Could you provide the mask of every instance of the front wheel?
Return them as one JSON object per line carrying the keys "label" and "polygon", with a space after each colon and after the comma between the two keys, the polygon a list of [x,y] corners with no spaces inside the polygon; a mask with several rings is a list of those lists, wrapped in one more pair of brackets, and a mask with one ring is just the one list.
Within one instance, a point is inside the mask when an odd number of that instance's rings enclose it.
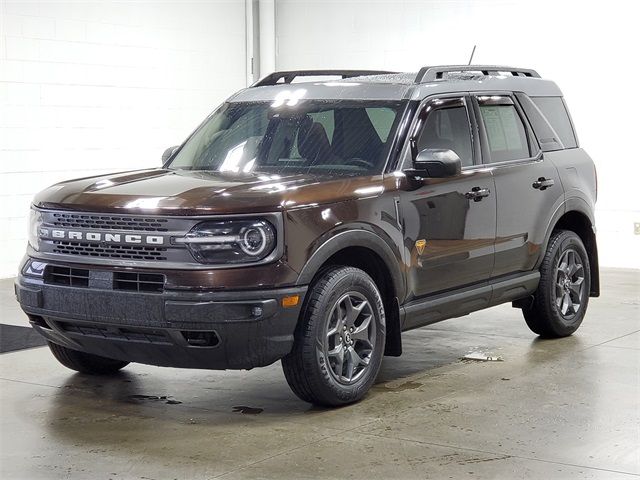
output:
{"label": "front wheel", "polygon": [[47,344],[55,358],[63,365],[68,368],[85,374],[102,375],[106,375],[115,373],[126,366],[129,362],[112,359],[70,349],[66,347],[50,342]]}
{"label": "front wheel", "polygon": [[590,288],[590,266],[587,252],[579,236],[575,232],[564,230],[558,230],[552,234],[540,270],[540,281],[532,305],[523,309],[523,314],[527,324],[534,333],[544,337],[554,338],[568,336],[575,332],[581,324],[585,315],[588,303]]}
{"label": "front wheel", "polygon": [[353,267],[331,267],[320,274],[311,287],[297,328],[292,352],[281,360],[286,379],[295,394],[304,401],[325,406],[337,406],[356,402],[364,396],[374,382],[380,368],[385,345],[385,315],[381,296],[375,283],[364,271]]}

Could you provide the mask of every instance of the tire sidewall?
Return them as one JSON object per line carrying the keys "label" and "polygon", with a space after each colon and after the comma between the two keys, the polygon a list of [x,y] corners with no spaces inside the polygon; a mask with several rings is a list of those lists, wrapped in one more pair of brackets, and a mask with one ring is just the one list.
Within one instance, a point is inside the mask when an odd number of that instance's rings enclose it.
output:
{"label": "tire sidewall", "polygon": [[[590,287],[590,268],[589,259],[585,248],[581,240],[574,232],[562,232],[561,238],[555,244],[549,254],[553,257],[548,270],[541,273],[548,276],[546,284],[547,290],[545,293],[545,309],[547,309],[552,325],[554,331],[561,335],[568,335],[574,332],[580,325],[586,312],[588,304]],[[556,298],[555,291],[557,267],[563,255],[570,248],[579,255],[584,269],[584,286],[582,302],[579,311],[573,318],[569,319],[565,318],[561,313],[555,303]]]}
{"label": "tire sidewall", "polygon": [[[375,380],[381,364],[385,343],[385,315],[381,297],[373,280],[364,272],[350,267],[326,286],[316,305],[316,315],[309,319],[312,323],[314,357],[316,364],[316,380],[325,388],[341,403],[348,403],[358,400],[367,392]],[[330,366],[324,351],[324,343],[331,311],[336,302],[345,294],[353,291],[359,293],[365,297],[370,304],[373,312],[376,330],[376,339],[369,366],[361,378],[352,384],[348,385],[340,383],[329,370]]]}

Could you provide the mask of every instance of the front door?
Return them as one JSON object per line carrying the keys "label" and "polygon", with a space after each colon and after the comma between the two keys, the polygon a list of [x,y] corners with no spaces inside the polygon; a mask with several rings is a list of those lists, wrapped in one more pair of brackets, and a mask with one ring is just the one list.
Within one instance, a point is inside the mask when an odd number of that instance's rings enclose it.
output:
{"label": "front door", "polygon": [[[428,178],[416,180],[407,179],[407,187],[399,191],[399,199],[404,231],[405,250],[407,255],[407,273],[408,301],[440,292],[488,280],[492,269],[496,222],[496,207],[492,174],[481,166],[476,122],[468,107],[469,99],[463,96],[432,98],[421,107],[411,136],[417,143],[417,151],[428,148],[453,150],[461,159],[462,171],[459,175],[447,178]],[[411,148],[406,150],[403,169],[411,168],[412,162]]]}

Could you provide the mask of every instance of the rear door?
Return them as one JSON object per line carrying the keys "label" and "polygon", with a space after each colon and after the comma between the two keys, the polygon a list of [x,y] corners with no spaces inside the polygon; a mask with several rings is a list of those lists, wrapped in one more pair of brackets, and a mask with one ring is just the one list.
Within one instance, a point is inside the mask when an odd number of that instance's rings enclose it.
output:
{"label": "rear door", "polygon": [[533,270],[540,256],[542,244],[551,218],[563,202],[563,191],[556,167],[550,160],[545,159],[529,124],[512,93],[497,93],[477,94],[472,97],[479,128],[483,152],[483,162],[493,174],[495,185],[497,216],[495,251],[495,263],[491,276],[496,277],[517,272]]}
{"label": "rear door", "polygon": [[[460,94],[456,96],[445,96],[429,99],[420,106],[410,134],[417,143],[417,151],[427,148],[450,149],[456,152],[462,161],[462,173],[456,176],[447,178],[408,179],[407,187],[398,191],[407,255],[407,274],[408,300],[488,280],[492,269],[496,220],[496,207],[492,174],[480,165],[480,152],[477,137],[477,128],[468,96]],[[404,155],[403,169],[412,169],[412,155],[408,147]]]}

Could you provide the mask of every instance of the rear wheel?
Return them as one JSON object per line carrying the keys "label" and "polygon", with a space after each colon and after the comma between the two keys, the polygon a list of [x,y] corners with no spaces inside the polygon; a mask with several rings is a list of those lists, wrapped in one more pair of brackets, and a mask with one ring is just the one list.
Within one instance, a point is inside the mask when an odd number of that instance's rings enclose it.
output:
{"label": "rear wheel", "polygon": [[324,271],[311,286],[296,333],[295,343],[292,352],[282,359],[283,370],[288,383],[296,395],[307,402],[325,406],[339,406],[360,400],[372,385],[379,371],[385,344],[385,317],[381,296],[373,280],[362,270],[351,267],[333,267]]}
{"label": "rear wheel", "polygon": [[523,309],[523,315],[528,325],[533,332],[545,337],[562,337],[570,335],[576,331],[582,322],[587,309],[590,287],[590,270],[589,259],[585,248],[579,236],[575,232],[564,230],[558,230],[552,234],[540,270],[540,281],[534,296],[534,301],[530,306]]}
{"label": "rear wheel", "polygon": [[63,365],[70,369],[86,374],[103,375],[111,374],[115,373],[130,363],[129,362],[111,359],[70,349],[66,347],[50,342],[49,341],[48,345],[55,358]]}

